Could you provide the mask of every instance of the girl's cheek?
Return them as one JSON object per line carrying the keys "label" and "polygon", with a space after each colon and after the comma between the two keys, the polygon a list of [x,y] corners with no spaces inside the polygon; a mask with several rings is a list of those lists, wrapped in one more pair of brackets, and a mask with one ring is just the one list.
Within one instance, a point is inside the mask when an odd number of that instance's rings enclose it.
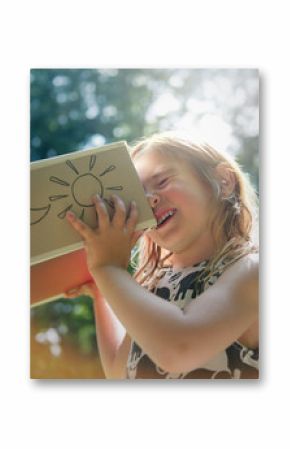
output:
{"label": "girl's cheek", "polygon": [[171,198],[174,202],[179,203],[182,205],[183,203],[187,204],[191,203],[195,201],[195,198],[193,194],[187,191],[186,187],[182,189],[176,188],[177,189],[172,189],[169,194]]}

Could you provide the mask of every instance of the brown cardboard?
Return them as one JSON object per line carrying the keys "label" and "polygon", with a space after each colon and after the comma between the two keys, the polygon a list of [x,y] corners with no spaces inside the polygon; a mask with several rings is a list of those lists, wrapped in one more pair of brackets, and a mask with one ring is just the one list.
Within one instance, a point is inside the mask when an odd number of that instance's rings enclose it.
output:
{"label": "brown cardboard", "polygon": [[80,151],[37,162],[31,163],[31,264],[34,265],[77,250],[83,247],[81,238],[65,219],[66,210],[71,210],[93,228],[97,226],[96,212],[91,197],[97,192],[104,200],[111,215],[113,210],[109,199],[111,194],[115,193],[121,197],[128,207],[132,200],[136,200],[139,216],[139,221],[136,229],[143,229],[151,227],[156,224],[154,216],[146,198],[142,185],[132,162],[125,142],[120,142],[98,148]]}

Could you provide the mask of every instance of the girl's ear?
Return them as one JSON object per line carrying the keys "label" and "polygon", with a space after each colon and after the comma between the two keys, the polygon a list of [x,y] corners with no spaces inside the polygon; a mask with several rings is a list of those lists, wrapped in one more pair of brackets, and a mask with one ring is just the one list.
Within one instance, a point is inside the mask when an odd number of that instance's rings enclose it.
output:
{"label": "girl's ear", "polygon": [[226,163],[223,162],[219,164],[218,165],[215,169],[217,180],[219,184],[222,197],[226,198],[231,196],[235,189],[236,183],[236,178],[234,173],[232,170]]}

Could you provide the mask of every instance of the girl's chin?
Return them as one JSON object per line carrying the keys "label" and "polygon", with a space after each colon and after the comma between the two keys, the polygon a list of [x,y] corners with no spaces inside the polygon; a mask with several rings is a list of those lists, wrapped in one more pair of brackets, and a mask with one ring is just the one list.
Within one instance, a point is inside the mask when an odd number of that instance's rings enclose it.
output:
{"label": "girl's chin", "polygon": [[190,235],[186,235],[183,233],[179,233],[175,232],[171,234],[167,233],[163,238],[159,235],[152,235],[151,239],[158,245],[162,248],[166,250],[176,254],[180,254],[189,250],[189,248],[193,248],[196,244],[197,236],[192,234]]}
{"label": "girl's chin", "polygon": [[150,235],[151,240],[163,249],[167,251],[174,252],[178,252],[183,250],[183,248],[180,239],[170,238],[167,237],[163,239],[159,236],[155,234],[156,235]]}

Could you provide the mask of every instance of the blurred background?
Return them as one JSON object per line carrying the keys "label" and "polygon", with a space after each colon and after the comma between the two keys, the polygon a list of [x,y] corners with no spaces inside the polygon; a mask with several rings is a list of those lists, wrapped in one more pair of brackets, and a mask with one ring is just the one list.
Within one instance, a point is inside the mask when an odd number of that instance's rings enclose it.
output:
{"label": "blurred background", "polygon": [[[139,138],[156,132],[177,129],[201,134],[207,142],[233,155],[248,175],[257,192],[259,187],[259,161],[258,144],[259,122],[259,75],[257,69],[170,69],[32,69],[30,85],[30,129],[31,161],[48,158],[74,151],[99,146],[124,139],[130,144]],[[98,358],[92,302],[89,297],[80,297],[73,300],[63,299],[31,308],[31,378],[59,378],[100,379],[105,378]]]}

